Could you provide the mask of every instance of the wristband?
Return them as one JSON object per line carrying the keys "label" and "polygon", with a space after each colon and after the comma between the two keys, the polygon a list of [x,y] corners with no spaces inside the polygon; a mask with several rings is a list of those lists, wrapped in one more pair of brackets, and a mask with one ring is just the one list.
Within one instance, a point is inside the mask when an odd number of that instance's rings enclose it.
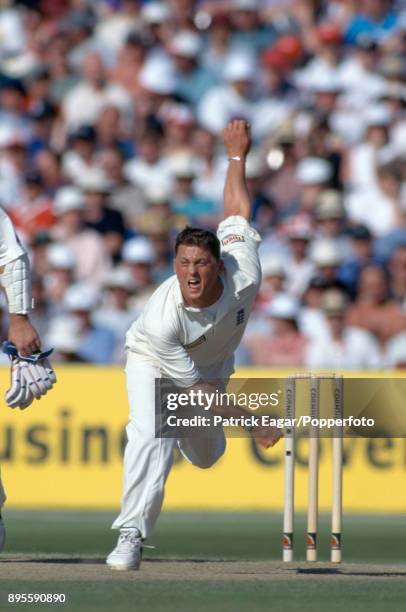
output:
{"label": "wristband", "polygon": [[228,157],[228,161],[242,161],[242,158],[238,156],[230,156],[232,157]]}

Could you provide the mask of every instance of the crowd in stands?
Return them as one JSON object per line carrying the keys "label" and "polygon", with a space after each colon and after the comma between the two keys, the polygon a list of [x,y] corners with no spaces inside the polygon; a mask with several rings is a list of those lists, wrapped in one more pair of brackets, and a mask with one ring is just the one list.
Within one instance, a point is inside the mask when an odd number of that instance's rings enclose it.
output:
{"label": "crowd in stands", "polygon": [[[359,369],[406,368],[406,9],[402,0],[150,0],[34,0],[0,1],[0,205],[7,211],[31,257],[36,308],[32,318],[46,345],[55,346],[57,361],[105,364],[125,362],[124,335],[156,287],[173,273],[173,245],[178,231],[188,225],[215,230],[222,217],[222,195],[227,163],[220,133],[230,119],[245,118],[251,125],[253,145],[247,161],[247,181],[253,204],[252,223],[263,237],[259,251],[264,275],[258,298],[236,358],[239,365]],[[3,336],[7,333],[5,300],[1,304]]]}

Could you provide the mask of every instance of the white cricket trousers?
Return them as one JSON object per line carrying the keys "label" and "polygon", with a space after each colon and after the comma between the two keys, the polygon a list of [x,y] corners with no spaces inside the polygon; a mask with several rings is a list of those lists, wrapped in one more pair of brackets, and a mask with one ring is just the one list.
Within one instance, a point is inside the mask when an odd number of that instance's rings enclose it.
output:
{"label": "white cricket trousers", "polygon": [[149,537],[160,513],[164,496],[165,483],[172,465],[174,448],[176,443],[184,458],[192,464],[203,469],[211,467],[224,453],[226,445],[224,431],[219,427],[215,434],[211,433],[211,437],[172,439],[155,437],[155,379],[161,378],[160,369],[147,362],[140,363],[129,351],[125,370],[130,412],[130,419],[126,429],[128,440],[124,455],[124,472],[123,491],[120,514],[112,525],[112,529],[137,528],[143,538]]}

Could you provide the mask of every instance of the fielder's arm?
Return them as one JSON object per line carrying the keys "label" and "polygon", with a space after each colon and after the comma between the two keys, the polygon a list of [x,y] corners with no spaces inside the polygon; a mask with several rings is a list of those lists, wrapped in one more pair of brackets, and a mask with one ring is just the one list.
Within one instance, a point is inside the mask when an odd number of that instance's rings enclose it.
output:
{"label": "fielder's arm", "polygon": [[0,283],[6,293],[9,315],[9,340],[14,343],[19,353],[23,355],[28,355],[40,350],[40,340],[36,331],[29,321],[28,314],[31,310],[32,306],[30,269],[28,257],[17,238],[10,219],[4,210],[0,208]]}
{"label": "fielder's arm", "polygon": [[235,215],[241,216],[249,221],[251,210],[251,204],[246,184],[245,171],[245,161],[250,148],[250,131],[249,126],[244,120],[236,120],[229,123],[222,133],[224,142],[229,160],[229,162],[224,189],[224,218]]}

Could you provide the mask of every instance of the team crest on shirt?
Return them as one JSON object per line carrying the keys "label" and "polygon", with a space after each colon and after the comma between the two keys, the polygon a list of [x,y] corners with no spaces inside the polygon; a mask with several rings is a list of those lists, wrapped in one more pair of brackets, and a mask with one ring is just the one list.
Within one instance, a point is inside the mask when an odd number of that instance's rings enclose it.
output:
{"label": "team crest on shirt", "polygon": [[242,308],[238,310],[236,314],[236,324],[237,326],[243,324],[245,319],[245,310],[246,309]]}
{"label": "team crest on shirt", "polygon": [[223,246],[227,246],[229,244],[236,242],[245,242],[245,240],[244,236],[235,234],[230,234],[221,240]]}
{"label": "team crest on shirt", "polygon": [[189,344],[183,345],[183,348],[187,349],[192,349],[200,345],[206,341],[206,337],[204,334],[197,339]]}

